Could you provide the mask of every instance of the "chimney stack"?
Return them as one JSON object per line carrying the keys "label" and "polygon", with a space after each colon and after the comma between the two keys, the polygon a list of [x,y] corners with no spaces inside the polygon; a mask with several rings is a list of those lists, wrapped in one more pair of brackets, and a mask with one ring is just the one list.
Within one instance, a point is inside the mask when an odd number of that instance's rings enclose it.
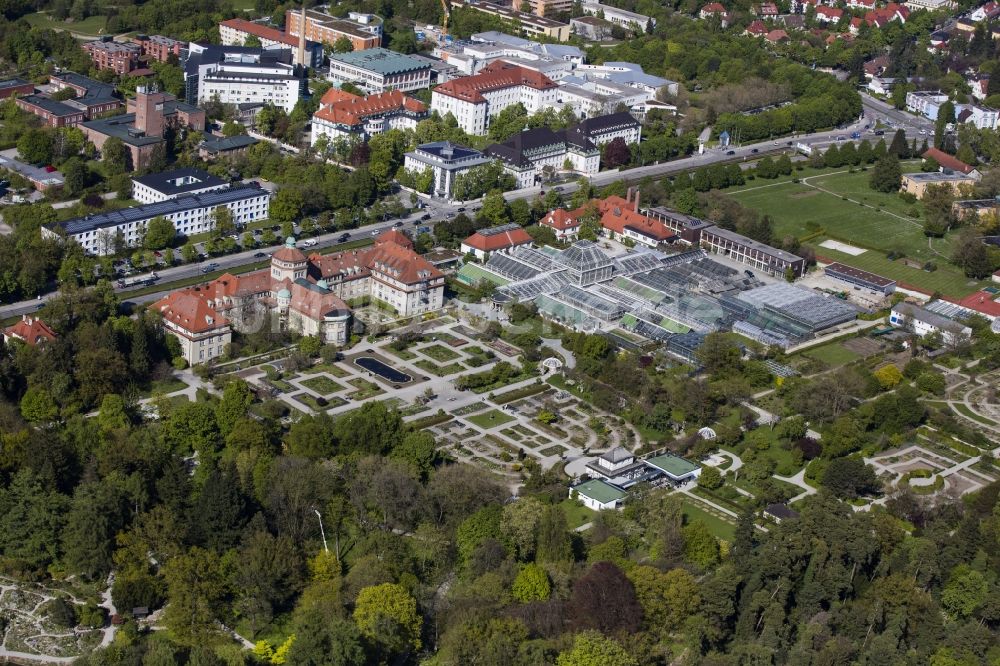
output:
{"label": "chimney stack", "polygon": [[639,214],[640,192],[638,186],[634,191],[634,211]]}

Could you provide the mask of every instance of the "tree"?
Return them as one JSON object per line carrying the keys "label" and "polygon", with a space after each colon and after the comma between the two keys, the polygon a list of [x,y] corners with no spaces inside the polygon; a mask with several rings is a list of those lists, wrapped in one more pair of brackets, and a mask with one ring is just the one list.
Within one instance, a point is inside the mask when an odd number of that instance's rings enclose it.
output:
{"label": "tree", "polygon": [[57,419],[60,410],[47,389],[40,387],[30,387],[21,398],[20,411],[24,419],[32,423],[47,423]]}
{"label": "tree", "polygon": [[888,154],[876,161],[869,179],[869,184],[870,188],[877,191],[887,193],[899,191],[901,184],[901,166],[898,158],[890,154]]}
{"label": "tree", "polygon": [[296,189],[288,187],[281,188],[271,201],[269,211],[270,219],[279,224],[292,223],[300,216],[304,201],[301,192]]}
{"label": "tree", "polygon": [[[229,235],[233,232],[235,228],[232,211],[226,205],[220,205],[215,208],[212,215],[213,223],[213,232],[216,237],[224,237]],[[273,206],[270,210],[273,212]]]}
{"label": "tree", "polygon": [[522,568],[513,582],[512,591],[513,596],[518,602],[525,603],[536,601],[544,601],[548,599],[551,592],[551,587],[547,573],[538,564],[530,563]]}
{"label": "tree", "polygon": [[941,150],[944,146],[945,131],[947,131],[947,126],[955,123],[955,108],[954,104],[951,100],[947,100],[939,107],[935,123],[934,146]]}
{"label": "tree", "polygon": [[216,621],[221,615],[226,588],[221,562],[214,552],[193,546],[187,552],[169,560],[163,565],[163,574],[167,583],[169,601],[165,614],[164,620],[174,639],[185,645],[195,646],[207,643],[216,632]]}
{"label": "tree", "polygon": [[722,475],[716,467],[707,466],[703,468],[701,473],[698,478],[697,484],[700,487],[712,490],[720,488],[724,482]]}
{"label": "tree", "polygon": [[47,130],[39,128],[34,128],[28,130],[21,135],[17,142],[18,155],[22,161],[32,164],[48,164],[52,159],[54,144],[52,134]]}
{"label": "tree", "polygon": [[539,522],[536,552],[536,560],[541,563],[572,562],[572,544],[565,517],[562,507],[555,505],[546,507],[542,514]]}
{"label": "tree", "polygon": [[719,561],[720,551],[718,542],[701,520],[694,520],[683,528],[684,546],[684,556],[685,560],[704,569],[710,567]]}
{"label": "tree", "polygon": [[947,184],[936,185],[929,184],[925,189],[922,200],[925,218],[924,227],[924,235],[939,237],[944,235],[952,226],[954,222],[954,215],[952,211],[952,206],[955,196],[953,188]]}
{"label": "tree", "polygon": [[631,152],[623,137],[617,137],[605,146],[604,153],[604,166],[608,169],[615,169],[629,164],[631,160]]}
{"label": "tree", "polygon": [[629,572],[629,578],[634,584],[638,601],[643,608],[645,623],[653,631],[670,632],[679,629],[687,619],[697,612],[700,603],[699,584],[693,575],[684,569],[677,568],[664,573],[654,567],[646,565],[635,568]]}
{"label": "tree", "polygon": [[886,364],[873,373],[874,376],[884,390],[891,389],[898,385],[903,378],[902,374],[898,367],[892,364]]}
{"label": "tree", "polygon": [[68,194],[74,195],[78,195],[89,185],[90,179],[90,172],[87,166],[81,159],[74,157],[67,161],[61,168],[64,180],[64,188]]}
{"label": "tree", "polygon": [[103,579],[112,568],[112,553],[115,534],[125,525],[122,499],[109,478],[101,482],[81,484],[76,488],[62,538],[67,567],[89,580]]}
{"label": "tree", "polygon": [[510,210],[502,192],[498,190],[493,190],[483,199],[482,208],[479,214],[493,225],[502,225],[510,222]]}
{"label": "tree", "polygon": [[173,222],[161,216],[156,216],[147,223],[143,240],[143,245],[146,249],[153,250],[163,249],[172,243],[176,235],[176,229]]}
{"label": "tree", "polygon": [[951,260],[961,268],[967,277],[978,279],[983,279],[989,276],[994,270],[996,262],[987,246],[975,230],[965,230],[954,245]]}
{"label": "tree", "polygon": [[556,661],[556,666],[638,666],[639,662],[616,642],[594,631],[588,631],[577,635],[570,650],[560,653]]}
{"label": "tree", "polygon": [[961,565],[953,571],[951,577],[941,593],[941,603],[947,612],[954,617],[962,619],[970,617],[986,600],[989,593],[989,585],[983,574],[970,568],[966,565]]}
{"label": "tree", "polygon": [[420,638],[422,619],[417,611],[416,600],[399,584],[385,583],[380,585],[365,587],[359,592],[355,605],[353,617],[362,635],[390,654],[405,654],[422,647]]}
{"label": "tree", "polygon": [[696,357],[708,373],[712,375],[738,371],[741,364],[741,353],[739,348],[732,339],[720,333],[709,333],[696,351]]}
{"label": "tree", "polygon": [[639,630],[642,620],[642,608],[637,600],[633,584],[617,566],[608,562],[600,562],[595,564],[582,576],[574,584],[569,602],[569,613],[576,627],[583,629],[595,629],[606,634],[618,632],[633,633]]}
{"label": "tree", "polygon": [[887,154],[893,156],[898,160],[909,156],[909,150],[906,141],[905,131],[902,129],[897,129],[887,150]]}
{"label": "tree", "polygon": [[60,535],[62,531],[69,503],[66,497],[43,486],[40,478],[27,467],[16,474],[8,487],[0,489],[0,551],[6,559],[16,565],[30,569],[42,570],[59,556]]}
{"label": "tree", "polygon": [[348,53],[354,50],[353,42],[347,36],[341,36],[334,42],[333,47],[334,53]]}
{"label": "tree", "polygon": [[488,135],[491,141],[501,143],[524,130],[526,126],[527,112],[525,108],[520,102],[503,109],[496,117],[491,120]]}
{"label": "tree", "polygon": [[354,624],[344,619],[329,616],[316,608],[296,615],[294,626],[295,640],[288,651],[287,662],[294,665],[327,666],[363,666],[366,662],[361,633]]}
{"label": "tree", "polygon": [[220,432],[223,437],[227,436],[239,420],[246,417],[248,409],[253,401],[253,394],[248,384],[240,379],[233,379],[224,387],[222,397],[215,409],[216,422]]}
{"label": "tree", "polygon": [[109,137],[105,142],[102,148],[102,157],[106,176],[112,176],[125,173],[132,170],[130,153],[128,149],[120,138],[116,137]]}
{"label": "tree", "polygon": [[821,480],[822,485],[839,497],[846,498],[853,498],[878,491],[880,487],[873,468],[865,463],[861,459],[853,457],[846,457],[833,459],[827,466]]}

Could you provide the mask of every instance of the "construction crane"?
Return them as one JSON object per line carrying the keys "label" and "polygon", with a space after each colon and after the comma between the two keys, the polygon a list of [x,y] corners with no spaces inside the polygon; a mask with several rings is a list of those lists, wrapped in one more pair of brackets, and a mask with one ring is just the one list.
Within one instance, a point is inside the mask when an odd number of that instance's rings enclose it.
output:
{"label": "construction crane", "polygon": [[450,6],[448,0],[441,0],[442,8],[443,6],[444,14],[442,28],[442,36],[447,38],[448,34],[448,27],[450,15]]}

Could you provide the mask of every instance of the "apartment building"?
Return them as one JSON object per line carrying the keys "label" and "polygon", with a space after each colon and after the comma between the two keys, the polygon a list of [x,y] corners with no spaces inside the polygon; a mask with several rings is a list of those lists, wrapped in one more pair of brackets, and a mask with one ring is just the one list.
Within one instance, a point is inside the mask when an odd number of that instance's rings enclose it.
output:
{"label": "apartment building", "polygon": [[487,66],[476,75],[446,82],[433,90],[431,108],[442,116],[451,113],[463,130],[471,134],[482,135],[486,134],[491,120],[504,109],[518,103],[522,104],[530,114],[552,105],[557,101],[557,85],[549,78],[539,73],[502,61],[497,61]]}
{"label": "apartment building", "polygon": [[359,86],[369,93],[380,93],[392,90],[413,91],[429,87],[431,75],[431,65],[424,61],[378,47],[365,50],[330,55],[330,79],[335,83],[351,83]]}
{"label": "apartment building", "polygon": [[133,38],[133,42],[140,47],[141,55],[145,58],[159,62],[169,62],[171,58],[179,60],[182,52],[186,45],[184,42],[160,35],[147,35],[141,34]]}
{"label": "apartment building", "polygon": [[573,0],[527,0],[531,13],[539,17],[550,17],[556,14],[569,13],[573,7]]}
{"label": "apartment building", "polygon": [[73,239],[80,244],[87,253],[102,256],[113,253],[118,235],[127,247],[139,246],[147,225],[154,217],[164,217],[173,223],[178,234],[189,235],[211,231],[215,225],[216,208],[227,207],[236,226],[268,218],[270,193],[256,185],[246,185],[193,194],[187,194],[159,202],[66,220],[44,226],[41,231],[44,237]]}
{"label": "apartment building", "polygon": [[45,125],[52,128],[71,127],[77,126],[84,122],[87,114],[81,109],[75,108],[64,103],[45,96],[33,94],[15,98],[16,106],[22,110],[33,114],[42,120]]}
{"label": "apartment building", "polygon": [[519,25],[524,32],[531,35],[542,36],[561,42],[568,41],[571,33],[570,26],[555,20],[534,14],[517,11],[509,7],[487,2],[479,2],[467,5],[469,8],[492,15]]}
{"label": "apartment building", "polygon": [[142,204],[149,204],[189,195],[199,194],[228,187],[228,182],[201,169],[191,168],[183,168],[170,171],[132,178],[132,198]]}
{"label": "apartment building", "polygon": [[490,145],[484,150],[485,155],[498,160],[503,164],[504,170],[515,178],[518,188],[530,187],[542,181],[545,170],[550,170],[554,173],[565,169],[567,165],[574,171],[587,176],[595,175],[599,172],[600,149],[576,128],[559,131],[554,131],[546,127],[525,130],[503,143]]}
{"label": "apartment building", "polygon": [[322,44],[308,39],[301,45],[299,38],[271,27],[266,26],[243,19],[235,18],[221,22],[219,26],[221,43],[226,46],[244,46],[250,38],[254,38],[259,42],[261,47],[268,48],[274,47],[291,49],[293,64],[314,69],[322,66],[324,54]]}
{"label": "apartment building", "polygon": [[365,97],[360,97],[332,87],[321,99],[319,108],[312,118],[311,146],[324,137],[329,141],[353,136],[363,140],[391,129],[415,129],[418,122],[429,117],[426,105],[396,90]]}
{"label": "apartment building", "polygon": [[129,42],[115,42],[111,37],[106,37],[99,40],[84,43],[82,48],[90,57],[95,67],[100,70],[110,70],[119,75],[124,75],[140,67],[140,61],[141,49],[139,45]]}
{"label": "apartment building", "polygon": [[646,32],[655,27],[656,21],[651,17],[612,6],[588,0],[581,4],[584,13],[590,16],[603,16],[604,20],[625,29]]}
{"label": "apartment building", "polygon": [[356,12],[350,12],[347,18],[339,18],[315,9],[304,10],[304,21],[302,11],[289,9],[286,13],[285,29],[289,35],[296,37],[300,35],[304,23],[306,39],[330,46],[334,45],[339,40],[346,37],[351,43],[354,51],[360,51],[380,46],[382,39],[382,19],[376,15]]}
{"label": "apartment building", "polygon": [[19,96],[30,95],[34,93],[34,84],[19,78],[12,78],[0,82],[0,99],[5,99],[15,95]]}
{"label": "apartment building", "polygon": [[214,99],[230,104],[271,104],[291,113],[300,98],[307,92],[307,78],[303,67],[293,64],[293,48],[262,48],[238,46],[203,46],[192,43],[185,67],[186,96],[188,103],[199,105]]}

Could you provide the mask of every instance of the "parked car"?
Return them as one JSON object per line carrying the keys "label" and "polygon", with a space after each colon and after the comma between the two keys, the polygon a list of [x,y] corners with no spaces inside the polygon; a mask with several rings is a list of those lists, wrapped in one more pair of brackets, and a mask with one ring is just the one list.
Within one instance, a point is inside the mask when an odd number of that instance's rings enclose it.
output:
{"label": "parked car", "polygon": [[338,238],[338,242],[342,243],[347,241],[351,238],[349,233],[343,233]]}
{"label": "parked car", "polygon": [[253,256],[253,257],[259,259],[264,258],[268,255],[267,254],[263,252],[256,252]]}
{"label": "parked car", "polygon": [[759,150],[755,148],[750,151],[752,152],[750,153],[755,154],[759,152]]}
{"label": "parked car", "polygon": [[732,156],[735,155],[735,150],[730,150],[726,152],[727,157],[728,156]]}
{"label": "parked car", "polygon": [[466,208],[464,207],[460,207],[456,210],[459,212],[465,212],[466,210]]}

